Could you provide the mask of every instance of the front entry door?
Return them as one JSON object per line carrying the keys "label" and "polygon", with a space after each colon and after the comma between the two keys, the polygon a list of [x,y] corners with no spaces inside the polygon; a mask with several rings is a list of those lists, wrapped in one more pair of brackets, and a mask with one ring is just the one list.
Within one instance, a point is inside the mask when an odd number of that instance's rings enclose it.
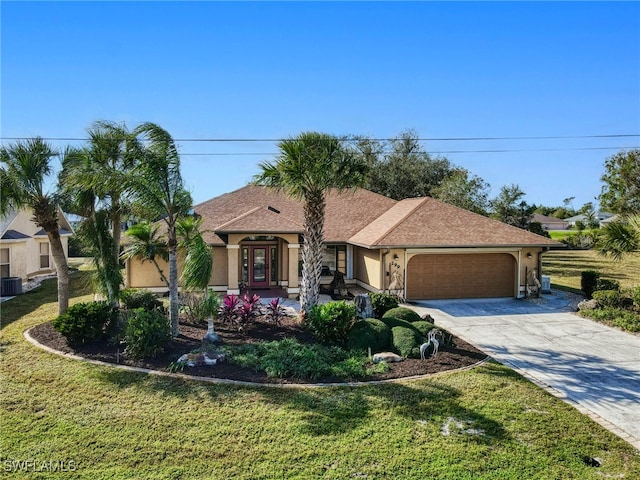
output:
{"label": "front entry door", "polygon": [[266,287],[270,285],[269,266],[269,247],[265,246],[250,246],[250,270],[249,274],[250,282],[249,281],[251,287]]}

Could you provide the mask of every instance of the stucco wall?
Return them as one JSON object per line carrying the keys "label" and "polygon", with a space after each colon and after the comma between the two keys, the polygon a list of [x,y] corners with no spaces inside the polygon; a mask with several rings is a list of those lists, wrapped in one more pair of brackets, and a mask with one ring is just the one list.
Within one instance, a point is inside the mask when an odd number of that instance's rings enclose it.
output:
{"label": "stucco wall", "polygon": [[381,289],[381,263],[380,258],[381,252],[378,250],[368,250],[357,246],[354,250],[354,278],[359,281],[364,283],[375,289]]}

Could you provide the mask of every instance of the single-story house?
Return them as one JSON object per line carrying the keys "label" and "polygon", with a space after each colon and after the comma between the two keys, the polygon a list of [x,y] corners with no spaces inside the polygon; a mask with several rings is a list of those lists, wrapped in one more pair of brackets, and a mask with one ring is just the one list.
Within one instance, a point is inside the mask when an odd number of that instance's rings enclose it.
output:
{"label": "single-story house", "polygon": [[531,221],[541,223],[543,230],[566,230],[569,228],[569,224],[567,221],[553,217],[543,215],[539,214],[533,214]]}
{"label": "single-story house", "polygon": [[[347,284],[356,284],[370,291],[399,293],[407,299],[520,297],[533,282],[532,274],[540,278],[542,253],[558,243],[546,238],[428,197],[397,201],[364,189],[341,193],[332,190],[327,194],[325,210],[323,284],[329,284],[336,270],[343,273]],[[202,228],[204,237],[213,250],[214,266],[209,287],[217,291],[238,294],[243,286],[253,290],[261,288],[281,288],[291,297],[298,296],[301,273],[301,245],[303,241],[303,203],[289,198],[286,194],[255,185],[249,185],[195,206],[193,211],[203,219]],[[135,288],[146,288],[158,291],[166,290],[155,267],[149,262],[133,259],[126,264],[125,286]]]}
{"label": "single-story house", "polygon": [[[578,221],[582,222],[586,225],[588,221],[588,216],[584,214],[581,214],[565,219],[564,219],[571,227],[575,226]],[[614,216],[614,214],[609,212],[596,212],[595,217],[601,227],[602,222]]]}
{"label": "single-story house", "polygon": [[[55,272],[55,267],[51,254],[51,249],[46,232],[32,221],[33,213],[30,209],[23,209],[19,211],[12,211],[0,219],[0,277],[4,278],[13,277],[18,277],[25,281],[34,276]],[[66,255],[68,256],[68,239],[73,233],[73,229],[62,210],[58,210],[58,215],[62,245]]]}

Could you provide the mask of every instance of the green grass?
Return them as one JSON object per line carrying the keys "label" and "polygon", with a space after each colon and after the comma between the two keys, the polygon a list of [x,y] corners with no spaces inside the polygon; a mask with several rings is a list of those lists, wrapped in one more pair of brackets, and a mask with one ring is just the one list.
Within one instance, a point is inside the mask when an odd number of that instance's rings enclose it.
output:
{"label": "green grass", "polygon": [[551,282],[555,286],[580,292],[581,272],[587,270],[595,270],[599,272],[602,278],[608,278],[618,280],[623,288],[640,285],[640,253],[630,254],[620,261],[613,260],[609,257],[603,257],[593,250],[555,250],[546,252],[543,256],[542,274],[551,276]]}
{"label": "green grass", "polygon": [[[442,375],[429,380],[354,388],[299,389],[251,388],[208,384],[151,376],[83,363],[46,353],[28,344],[21,335],[25,329],[53,318],[56,313],[55,281],[47,281],[40,289],[2,304],[2,333],[0,417],[0,469],[5,472],[18,462],[32,462],[42,471],[42,462],[73,462],[74,472],[58,473],[16,471],[7,478],[154,479],[272,479],[276,478],[473,479],[561,479],[640,478],[640,454],[622,440],[505,367],[492,363],[467,371]],[[72,274],[73,303],[92,299],[86,283],[87,271]],[[601,458],[602,468],[585,466],[584,456]]]}
{"label": "green grass", "polygon": [[548,232],[551,238],[556,241],[560,241],[563,239],[580,234],[587,235],[592,232],[592,230],[586,229],[581,231],[575,230],[549,230]]}

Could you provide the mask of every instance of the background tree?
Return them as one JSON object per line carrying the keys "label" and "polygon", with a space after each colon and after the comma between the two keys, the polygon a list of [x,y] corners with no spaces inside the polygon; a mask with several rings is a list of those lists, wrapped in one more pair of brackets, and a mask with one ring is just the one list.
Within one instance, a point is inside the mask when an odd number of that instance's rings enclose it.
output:
{"label": "background tree", "polygon": [[12,210],[27,208],[33,210],[33,221],[46,232],[51,248],[52,256],[57,274],[58,300],[58,309],[60,316],[68,310],[69,296],[69,276],[67,260],[62,243],[59,231],[59,210],[57,194],[46,192],[44,185],[47,178],[52,173],[51,159],[57,156],[58,152],[41,138],[36,138],[18,142],[0,148],[0,214],[5,214]]}
{"label": "background tree", "polygon": [[408,130],[388,142],[381,142],[364,138],[357,139],[356,144],[362,158],[371,167],[364,187],[370,190],[397,200],[408,198],[427,196],[432,196],[433,189],[454,172],[454,168],[447,158],[432,158],[421,146],[417,133],[412,130]]}
{"label": "background tree", "polygon": [[134,196],[133,212],[137,218],[152,220],[161,220],[164,224],[168,250],[169,272],[169,308],[172,333],[176,337],[179,333],[179,313],[177,251],[178,243],[176,229],[176,225],[180,217],[186,215],[192,203],[191,196],[185,187],[180,170],[180,158],[174,140],[168,132],[154,123],[143,123],[132,132],[139,138],[143,147],[141,151],[141,160],[135,167],[129,185]]}
{"label": "background tree", "polygon": [[635,149],[628,151],[623,151],[606,159],[604,166],[605,172],[601,178],[603,185],[599,200],[602,208],[614,213],[625,214],[632,214],[640,212],[640,149]]}
{"label": "background tree", "polygon": [[318,300],[324,236],[325,196],[330,189],[344,191],[362,185],[366,179],[367,166],[365,158],[354,156],[337,137],[317,132],[307,132],[279,143],[280,153],[274,163],[264,162],[260,164],[261,172],[254,178],[257,183],[282,191],[304,203],[304,242],[302,248],[303,271],[300,294],[301,316],[303,320]]}
{"label": "background tree", "polygon": [[489,202],[492,211],[491,217],[501,221],[504,223],[526,229],[530,222],[533,214],[534,206],[530,206],[522,199],[525,194],[517,184],[502,187],[498,196]]}
{"label": "background tree", "polygon": [[461,168],[457,168],[437,186],[432,189],[432,193],[433,197],[455,206],[483,215],[487,215],[487,211],[489,204],[488,198],[490,185],[481,178],[475,175],[470,174],[468,170]]}

